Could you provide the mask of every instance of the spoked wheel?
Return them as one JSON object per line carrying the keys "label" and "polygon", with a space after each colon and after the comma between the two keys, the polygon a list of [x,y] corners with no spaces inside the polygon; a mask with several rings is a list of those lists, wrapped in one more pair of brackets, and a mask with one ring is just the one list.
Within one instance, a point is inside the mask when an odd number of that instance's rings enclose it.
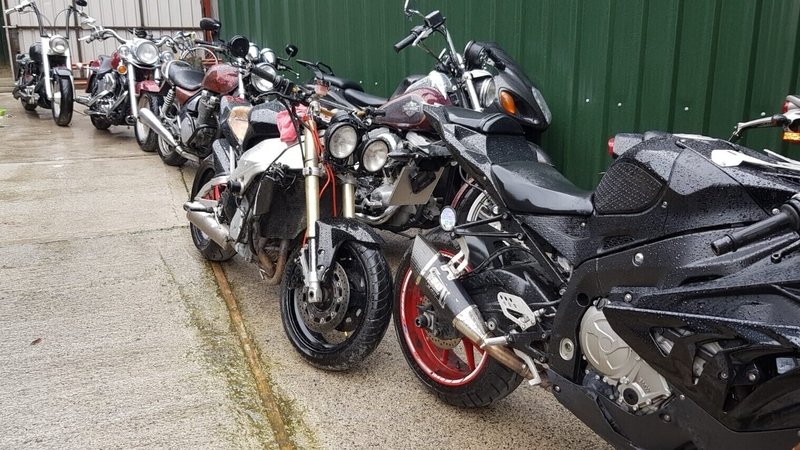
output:
{"label": "spoked wheel", "polygon": [[380,251],[356,242],[349,241],[342,244],[323,284],[323,300],[316,303],[309,302],[305,287],[299,248],[290,256],[281,287],[281,312],[284,329],[296,350],[315,367],[336,371],[347,370],[360,362],[377,347],[388,326],[391,312],[391,279],[389,267]]}
{"label": "spoked wheel", "polygon": [[[235,255],[235,248],[224,249],[193,224],[190,223],[190,230],[193,242],[202,255],[207,259],[213,261],[227,261]],[[215,176],[215,171],[213,163],[210,159],[206,159],[200,165],[194,180],[190,198],[193,200],[201,188]],[[219,189],[214,189],[208,194],[207,199],[219,201],[221,192]]]}
{"label": "spoked wheel", "polygon": [[56,124],[63,127],[68,126],[71,121],[73,112],[73,87],[71,81],[68,77],[56,76],[51,79],[52,85],[52,90],[53,98],[51,104],[51,110],[53,118]]}
{"label": "spoked wheel", "polygon": [[[171,146],[162,138],[158,136],[158,141],[157,150],[159,155],[164,163],[171,166],[181,166],[186,163],[187,160],[178,153],[176,148]],[[162,123],[166,120],[178,120],[169,117],[177,117],[175,116],[171,116],[167,117],[161,116],[159,110],[158,117],[161,119]],[[177,113],[174,109],[174,104],[166,114],[173,114],[177,115]],[[168,130],[171,125],[167,125]]]}
{"label": "spoked wheel", "polygon": [[[141,149],[146,152],[153,152],[157,150],[159,146],[159,137],[156,133],[140,121],[137,121],[134,128],[135,137]],[[137,108],[140,109],[147,108],[158,117],[160,110],[161,97],[156,94],[149,92],[142,92],[139,98]]]}
{"label": "spoked wheel", "polygon": [[[431,304],[417,285],[410,267],[411,252],[409,248],[404,257],[396,276],[394,320],[398,341],[406,360],[419,380],[445,402],[456,406],[469,407],[487,406],[503,398],[513,391],[523,381],[520,376],[500,364],[455,330],[451,323],[438,316]],[[452,257],[452,252],[443,249],[441,253]]]}

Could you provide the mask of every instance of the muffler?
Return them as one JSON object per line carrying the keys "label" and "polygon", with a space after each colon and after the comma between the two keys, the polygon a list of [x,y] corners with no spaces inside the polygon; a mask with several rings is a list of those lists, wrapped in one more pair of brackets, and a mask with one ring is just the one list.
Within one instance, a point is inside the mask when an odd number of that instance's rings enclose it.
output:
{"label": "muffler", "polygon": [[486,341],[492,337],[476,305],[473,304],[461,283],[456,280],[445,256],[441,254],[423,237],[417,236],[413,245],[411,259],[412,272],[416,277],[416,283],[430,300],[436,310],[452,318],[452,325],[468,339],[476,344],[492,357],[505,366],[527,379],[534,379],[536,367],[530,367],[507,346],[490,344]]}
{"label": "muffler", "polygon": [[229,230],[227,226],[218,222],[215,217],[213,212],[208,212],[205,206],[196,202],[187,202],[184,206],[188,220],[211,239],[225,250],[229,250],[231,247],[229,237]]}
{"label": "muffler", "polygon": [[172,135],[154,113],[147,108],[141,108],[139,111],[139,121],[147,127],[151,129],[168,143],[172,147],[177,147],[178,144]]}

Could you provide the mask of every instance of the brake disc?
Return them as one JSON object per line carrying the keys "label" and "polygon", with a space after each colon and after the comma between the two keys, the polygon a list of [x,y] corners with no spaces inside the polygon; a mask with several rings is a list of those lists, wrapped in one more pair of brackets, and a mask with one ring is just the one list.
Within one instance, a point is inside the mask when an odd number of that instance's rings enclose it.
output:
{"label": "brake disc", "polygon": [[[452,349],[459,345],[462,340],[461,336],[452,325],[443,321],[434,314],[435,322],[429,327],[424,329],[429,340],[437,347],[443,349]],[[430,310],[432,306],[429,300],[426,297],[419,307],[423,310]]]}
{"label": "brake disc", "polygon": [[320,333],[326,333],[334,330],[345,319],[348,308],[350,296],[349,280],[345,271],[337,262],[330,276],[330,284],[324,287],[324,298],[322,302],[310,304],[307,300],[307,294],[300,289],[296,290],[296,300],[302,318],[305,324],[310,330]]}

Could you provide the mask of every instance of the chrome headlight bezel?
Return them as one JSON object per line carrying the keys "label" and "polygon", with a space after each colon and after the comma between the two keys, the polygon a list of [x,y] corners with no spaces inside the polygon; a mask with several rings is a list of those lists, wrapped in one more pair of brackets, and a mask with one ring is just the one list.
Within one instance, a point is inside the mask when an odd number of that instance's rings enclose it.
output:
{"label": "chrome headlight bezel", "polygon": [[257,45],[255,43],[251,42],[249,46],[248,51],[247,58],[252,61],[256,61],[258,59],[260,52],[259,54],[259,49]]}
{"label": "chrome headlight bezel", "polygon": [[325,147],[328,153],[335,158],[340,159],[345,159],[352,155],[358,146],[360,139],[358,132],[355,126],[348,122],[339,122],[329,127],[325,136]]}
{"label": "chrome headlight bezel", "polygon": [[493,77],[489,77],[481,82],[480,88],[479,95],[480,102],[482,107],[487,108],[496,102],[498,98],[498,92],[496,84]]}
{"label": "chrome headlight bezel", "polygon": [[118,48],[117,52],[120,57],[121,58],[126,59],[130,59],[130,58],[132,54],[131,48],[127,45],[122,45]]}
{"label": "chrome headlight bezel", "polygon": [[152,66],[157,64],[160,56],[160,53],[157,47],[153,42],[147,41],[142,41],[135,46],[133,53],[137,61],[143,64]]}
{"label": "chrome headlight bezel", "polygon": [[377,172],[384,168],[388,162],[390,150],[390,143],[385,139],[378,137],[368,141],[364,147],[361,157],[361,166],[367,171],[373,173]]}
{"label": "chrome headlight bezel", "polygon": [[[274,89],[274,84],[252,73],[251,72],[250,79],[251,83],[255,88],[258,92],[265,93],[270,91]],[[255,66],[274,75],[277,74],[276,69],[272,66],[266,63],[260,63]]]}
{"label": "chrome headlight bezel", "polygon": [[265,48],[260,51],[259,56],[259,61],[269,64],[273,66],[277,63],[277,55],[271,48]]}
{"label": "chrome headlight bezel", "polygon": [[69,48],[69,44],[66,38],[59,35],[57,35],[50,38],[49,45],[51,51],[56,54],[62,55],[66,53]]}

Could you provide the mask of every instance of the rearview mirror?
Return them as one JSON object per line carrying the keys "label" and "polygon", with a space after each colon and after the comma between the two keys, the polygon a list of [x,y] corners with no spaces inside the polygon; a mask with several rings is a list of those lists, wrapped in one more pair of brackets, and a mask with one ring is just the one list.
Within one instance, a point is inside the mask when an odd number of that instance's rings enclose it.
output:
{"label": "rearview mirror", "polygon": [[229,41],[228,46],[231,55],[237,58],[243,58],[247,56],[249,51],[250,45],[250,41],[246,38],[242,36],[239,35],[235,36]]}
{"label": "rearview mirror", "polygon": [[75,4],[80,7],[86,7],[87,5],[87,1],[85,0],[75,0]]}
{"label": "rearview mirror", "polygon": [[298,53],[298,48],[294,45],[290,44],[285,47],[285,51],[287,55],[291,58],[295,57]]}
{"label": "rearview mirror", "polygon": [[204,31],[219,32],[221,28],[221,22],[217,20],[212,18],[205,17],[200,20],[200,28]]}

